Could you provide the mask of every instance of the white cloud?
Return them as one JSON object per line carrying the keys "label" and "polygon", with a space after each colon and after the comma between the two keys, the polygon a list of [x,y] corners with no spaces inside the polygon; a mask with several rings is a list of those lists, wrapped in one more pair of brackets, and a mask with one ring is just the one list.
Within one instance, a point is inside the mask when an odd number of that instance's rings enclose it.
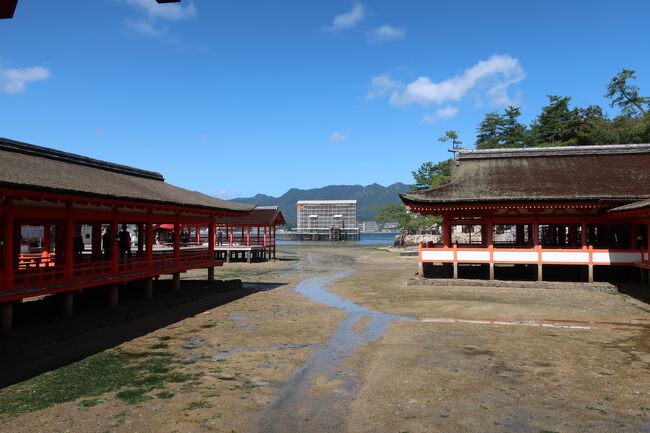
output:
{"label": "white cloud", "polygon": [[147,37],[156,38],[161,38],[167,35],[169,28],[164,28],[158,27],[154,22],[148,19],[136,19],[126,18],[125,21],[126,26],[133,31]]}
{"label": "white cloud", "polygon": [[351,10],[342,14],[335,16],[331,26],[327,27],[327,30],[332,31],[336,31],[345,29],[352,28],[358,23],[365,17],[365,6],[361,3],[355,3]]}
{"label": "white cloud", "polygon": [[433,114],[424,114],[422,117],[422,122],[429,124],[434,123],[438,121],[445,121],[455,116],[459,111],[458,107],[449,106],[445,106],[447,107],[437,109]]}
{"label": "white cloud", "polygon": [[397,80],[392,79],[388,74],[382,74],[372,78],[371,83],[371,89],[367,95],[367,99],[373,99],[383,97],[388,95],[402,88],[403,88],[404,84]]}
{"label": "white cloud", "polygon": [[523,80],[526,74],[518,59],[505,55],[495,55],[486,60],[482,60],[459,75],[439,82],[433,82],[429,77],[423,76],[408,84],[393,79],[386,75],[382,75],[373,78],[371,94],[375,96],[389,96],[390,104],[397,106],[404,106],[412,104],[428,105],[441,104],[451,101],[457,101],[463,98],[471,91],[480,86],[488,86],[487,95],[493,105],[508,105],[511,101],[507,93],[510,86]]}
{"label": "white cloud", "polygon": [[393,27],[389,25],[384,25],[379,27],[372,30],[369,35],[369,40],[372,42],[381,42],[385,41],[403,39],[405,36],[405,30],[400,28]]}
{"label": "white cloud", "polygon": [[333,144],[336,144],[341,143],[347,140],[347,135],[343,133],[339,132],[332,132],[329,136],[329,142]]}
{"label": "white cloud", "polygon": [[10,94],[16,94],[25,91],[27,83],[31,82],[44,80],[50,78],[51,76],[49,69],[38,66],[24,68],[20,69],[12,68],[5,68],[0,65],[0,91]]}
{"label": "white cloud", "polygon": [[197,15],[197,10],[192,2],[184,6],[180,3],[168,3],[159,4],[154,0],[118,0],[144,14],[144,16],[126,18],[124,22],[127,28],[136,33],[146,37],[160,39],[172,43],[178,43],[178,41],[174,36],[170,35],[170,29],[159,24],[162,21],[169,23],[192,19]]}
{"label": "white cloud", "polygon": [[197,15],[197,10],[192,2],[185,6],[181,3],[158,4],[155,0],[123,0],[123,2],[134,7],[147,14],[150,19],[162,19],[175,22],[192,18]]}

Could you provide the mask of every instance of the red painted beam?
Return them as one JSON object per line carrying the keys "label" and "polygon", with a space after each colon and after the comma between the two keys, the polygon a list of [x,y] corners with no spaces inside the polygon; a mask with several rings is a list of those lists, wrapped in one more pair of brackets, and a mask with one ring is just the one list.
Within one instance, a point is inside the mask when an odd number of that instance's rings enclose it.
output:
{"label": "red painted beam", "polygon": [[0,0],[0,19],[8,19],[13,18],[17,3],[18,0]]}

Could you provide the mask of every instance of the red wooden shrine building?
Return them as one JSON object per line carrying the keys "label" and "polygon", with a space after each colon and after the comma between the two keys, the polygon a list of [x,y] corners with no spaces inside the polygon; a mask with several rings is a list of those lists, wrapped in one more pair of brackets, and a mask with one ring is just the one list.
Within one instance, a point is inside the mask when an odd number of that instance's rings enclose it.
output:
{"label": "red wooden shrine building", "polygon": [[268,259],[276,259],[276,226],[286,225],[286,222],[282,213],[277,206],[258,206],[243,217],[239,216],[218,218],[217,228],[221,233],[221,237],[217,237],[216,253],[218,258],[222,258],[228,262],[236,255],[246,256],[249,263],[253,258]]}
{"label": "red wooden shrine building", "polygon": [[649,268],[650,186],[650,145],[611,145],[603,146],[460,151],[454,164],[451,183],[435,188],[401,195],[401,199],[411,211],[426,215],[441,215],[443,219],[441,243],[419,246],[420,275],[429,276],[440,272],[458,278],[484,268],[477,274],[490,279],[508,279],[513,275],[527,275],[536,280],[561,278],[572,272],[590,282],[613,269],[629,273],[636,268],[645,269]]}
{"label": "red wooden shrine building", "polygon": [[[216,222],[220,218],[248,214],[255,206],[229,202],[167,184],[161,174],[0,138],[0,314],[3,328],[10,329],[12,320],[12,303],[25,298],[64,292],[64,305],[72,309],[73,291],[85,288],[108,285],[111,303],[117,303],[117,283],[144,279],[147,296],[151,296],[152,278],[164,274],[173,274],[175,289],[180,285],[180,273],[191,269],[208,268],[208,279],[214,279],[214,267],[222,264],[214,255]],[[171,245],[154,245],[154,225],[167,224],[175,228]],[[193,230],[198,234],[202,230],[208,232],[207,244],[182,246],[181,234]],[[133,228],[132,245],[128,252],[121,251],[122,225]]]}

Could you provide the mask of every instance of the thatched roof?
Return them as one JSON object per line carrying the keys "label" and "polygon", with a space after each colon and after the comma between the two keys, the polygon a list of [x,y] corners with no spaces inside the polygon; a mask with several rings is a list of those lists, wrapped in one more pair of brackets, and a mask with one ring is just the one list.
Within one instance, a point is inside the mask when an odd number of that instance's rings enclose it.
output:
{"label": "thatched roof", "polygon": [[226,201],[197,192],[177,187],[165,182],[163,176],[158,173],[89,158],[52,149],[0,138],[0,187],[5,187],[24,190],[52,192],[151,203],[240,212],[250,211],[255,206]]}
{"label": "thatched roof", "polygon": [[457,203],[515,202],[538,201],[587,201],[612,200],[633,201],[650,198],[650,144],[635,145],[621,145],[516,149],[461,151],[453,171],[451,183],[440,187],[399,195],[406,205],[443,205]]}
{"label": "thatched roof", "polygon": [[286,224],[284,217],[278,206],[270,206],[260,207],[262,206],[256,208],[246,215],[240,216],[226,216],[217,218],[217,223],[227,225],[240,225],[263,226],[277,226]]}

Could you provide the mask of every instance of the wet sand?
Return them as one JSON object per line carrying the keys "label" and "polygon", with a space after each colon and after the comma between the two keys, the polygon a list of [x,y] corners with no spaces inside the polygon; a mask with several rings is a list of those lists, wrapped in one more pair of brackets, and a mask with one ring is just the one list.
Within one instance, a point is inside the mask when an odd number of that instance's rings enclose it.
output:
{"label": "wet sand", "polygon": [[[650,307],[624,296],[575,290],[564,290],[406,286],[405,281],[417,271],[416,259],[373,248],[311,247],[283,247],[280,256],[289,259],[270,263],[225,265],[216,278],[242,278],[250,288],[263,288],[247,296],[205,311],[110,349],[146,356],[161,350],[174,359],[173,368],[189,378],[152,388],[136,403],[117,396],[124,387],[21,414],[0,413],[0,432],[354,432],[641,432],[650,430]],[[536,320],[557,323],[573,322],[587,324],[583,329],[512,324]],[[0,390],[0,402],[30,386],[29,381]],[[204,271],[186,274],[187,281],[205,279]],[[439,319],[454,318],[472,322],[445,323]]]}

